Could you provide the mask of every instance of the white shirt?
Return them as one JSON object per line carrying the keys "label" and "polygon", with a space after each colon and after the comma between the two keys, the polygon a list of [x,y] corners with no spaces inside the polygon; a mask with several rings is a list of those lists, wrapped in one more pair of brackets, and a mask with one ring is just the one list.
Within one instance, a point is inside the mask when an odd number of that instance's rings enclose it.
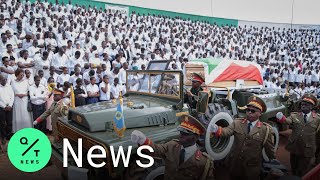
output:
{"label": "white shirt", "polygon": [[120,69],[120,72],[118,74],[119,80],[119,84],[121,84],[121,85],[126,83],[126,70],[122,69]]}
{"label": "white shirt", "polygon": [[47,93],[46,92],[46,88],[41,84],[39,84],[38,88],[35,84],[29,87],[29,92],[31,103],[36,105],[40,105],[46,102]]}
{"label": "white shirt", "polygon": [[10,85],[6,84],[5,86],[0,85],[0,106],[1,108],[5,108],[7,106],[13,107],[11,106],[13,106],[14,98],[14,93],[12,87]]}
{"label": "white shirt", "polygon": [[52,67],[53,65],[56,69],[60,69],[59,68],[64,66],[67,67],[67,62],[68,58],[64,53],[61,57],[59,53],[56,54],[54,54],[52,58],[51,65]]}
{"label": "white shirt", "polygon": [[[99,86],[100,92],[100,100],[110,100],[110,90],[111,92],[110,88],[110,84],[109,83],[107,84],[105,82],[101,82]],[[105,94],[102,90],[102,88],[105,88],[107,86],[107,91]]]}
{"label": "white shirt", "polygon": [[82,79],[82,75],[80,73],[79,76],[76,76],[75,74],[71,76],[69,80],[69,84],[70,82],[73,86],[75,88],[77,84],[76,85],[76,81],[78,78]]}
{"label": "white shirt", "polygon": [[193,145],[185,148],[182,146],[181,145],[181,150],[183,149],[185,150],[185,154],[184,161],[185,162],[191,157],[193,156],[198,149],[196,144]]}
{"label": "white shirt", "polygon": [[114,85],[114,83],[112,83],[111,88],[111,90],[110,90],[114,98],[117,99],[119,97],[120,93],[121,90],[122,92],[122,88],[121,85],[117,84],[117,86]]}
{"label": "white shirt", "polygon": [[92,85],[90,82],[90,84],[86,86],[87,93],[89,94],[89,92],[94,93],[99,92],[99,88],[96,84]]}
{"label": "white shirt", "polygon": [[[250,130],[250,133],[251,131],[255,126],[258,121],[258,120],[251,122]],[[247,120],[248,125],[250,122],[251,121],[249,121]]]}
{"label": "white shirt", "polygon": [[[307,115],[307,123],[309,120],[309,118],[311,114],[311,113],[310,111]],[[302,112],[303,116],[303,118],[305,114],[303,113]]]}
{"label": "white shirt", "polygon": [[70,79],[70,75],[69,74],[65,74],[63,73],[59,75],[57,79],[57,83],[59,83],[61,85],[65,84],[63,83],[67,81],[68,83]]}

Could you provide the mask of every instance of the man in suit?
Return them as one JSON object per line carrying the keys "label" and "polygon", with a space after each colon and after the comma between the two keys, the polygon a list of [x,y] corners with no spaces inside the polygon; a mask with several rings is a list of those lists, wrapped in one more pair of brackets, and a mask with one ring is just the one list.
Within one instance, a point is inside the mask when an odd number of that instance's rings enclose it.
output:
{"label": "man in suit", "polygon": [[[286,150],[290,151],[290,162],[293,175],[300,176],[300,177],[307,173],[316,163],[320,163],[319,156],[319,151],[316,152],[316,149],[320,146],[319,142],[320,136],[320,116],[311,110],[317,105],[317,99],[314,95],[310,94],[306,94],[301,97],[300,108],[301,112],[294,112],[287,118],[280,112],[277,113],[277,118],[280,123],[285,123],[291,125],[292,129],[292,133],[290,137],[286,146]],[[316,157],[318,157],[318,162],[316,162]]]}
{"label": "man in suit", "polygon": [[267,124],[261,122],[259,118],[267,109],[266,105],[262,99],[255,96],[253,96],[248,98],[248,103],[246,106],[246,118],[236,119],[227,127],[223,128],[216,125],[211,125],[207,128],[214,134],[211,135],[218,137],[229,137],[234,135],[234,144],[231,151],[226,160],[226,164],[229,168],[230,179],[234,180],[241,179],[252,180],[256,180],[260,179],[261,170],[262,162],[262,149],[265,148],[265,151],[269,159],[275,159],[274,145],[271,127]]}
{"label": "man in suit", "polygon": [[155,144],[149,139],[141,132],[136,130],[132,132],[131,137],[132,142],[137,143],[140,145],[148,145],[152,147],[154,151],[153,156],[160,157],[165,160],[165,179],[178,179],[195,180],[214,179],[213,174],[213,162],[206,153],[201,152],[198,148],[196,143],[199,138],[199,136],[204,134],[205,130],[204,126],[196,119],[189,115],[184,115],[180,117],[181,123],[178,127],[178,131],[180,131],[180,136],[179,140],[172,140],[164,144]]}

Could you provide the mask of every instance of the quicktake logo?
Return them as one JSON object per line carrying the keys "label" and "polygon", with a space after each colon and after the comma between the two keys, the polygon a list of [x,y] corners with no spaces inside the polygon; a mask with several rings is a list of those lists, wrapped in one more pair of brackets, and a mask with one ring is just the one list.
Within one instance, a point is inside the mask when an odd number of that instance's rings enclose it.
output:
{"label": "quicktake logo", "polygon": [[50,142],[47,136],[42,132],[36,129],[32,128],[26,128],[21,130],[20,130],[13,135],[9,142],[8,147],[8,156],[11,163],[18,169],[24,172],[35,172],[40,170],[46,166],[50,159],[51,155],[51,151],[52,151]]}

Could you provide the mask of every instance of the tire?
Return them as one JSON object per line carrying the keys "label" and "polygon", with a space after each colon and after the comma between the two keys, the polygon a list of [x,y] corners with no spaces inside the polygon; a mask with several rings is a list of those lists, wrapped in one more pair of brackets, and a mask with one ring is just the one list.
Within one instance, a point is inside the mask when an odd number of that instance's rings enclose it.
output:
{"label": "tire", "polygon": [[158,180],[162,178],[160,177],[164,177],[161,179],[164,179],[165,167],[164,165],[160,166],[159,166],[154,169],[151,171],[149,173],[145,178],[145,180]]}
{"label": "tire", "polygon": [[[279,132],[277,127],[273,126],[272,126],[272,130],[274,134],[274,138],[275,146],[274,152],[276,152],[278,148],[279,144]],[[271,160],[270,159],[267,155],[264,148],[263,148],[262,152],[263,160],[267,162]],[[271,126],[272,124],[273,124],[272,122]]]}
{"label": "tire", "polygon": [[[228,137],[216,137],[210,138],[211,134],[212,133],[207,130],[205,136],[205,148],[207,153],[215,160],[221,160],[225,158],[229,153],[233,145],[234,140],[234,136]],[[226,127],[232,123],[233,119],[231,115],[229,110],[221,104],[213,103],[214,104],[209,104],[208,107],[207,112],[199,118],[206,126],[206,127],[212,124],[216,124],[222,127]]]}
{"label": "tire", "polygon": [[165,168],[164,161],[161,159],[154,159],[155,161],[153,166],[147,169],[139,167],[135,162],[134,160],[132,164],[129,164],[129,168],[126,173],[124,179],[127,180],[163,180],[164,178]]}

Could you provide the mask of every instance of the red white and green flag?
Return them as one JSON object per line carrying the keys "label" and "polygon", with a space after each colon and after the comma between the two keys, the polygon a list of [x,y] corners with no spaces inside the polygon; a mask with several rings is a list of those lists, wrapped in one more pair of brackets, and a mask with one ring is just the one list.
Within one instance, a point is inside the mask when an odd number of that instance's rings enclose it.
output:
{"label": "red white and green flag", "polygon": [[225,59],[209,58],[205,58],[203,59],[196,59],[191,61],[190,63],[195,64],[200,64],[204,66],[205,78],[206,84],[209,84],[213,82],[230,81],[241,79],[242,80],[254,80],[258,82],[261,86],[263,83],[263,79],[261,73],[261,67],[257,64],[252,62],[239,60],[229,60]]}

